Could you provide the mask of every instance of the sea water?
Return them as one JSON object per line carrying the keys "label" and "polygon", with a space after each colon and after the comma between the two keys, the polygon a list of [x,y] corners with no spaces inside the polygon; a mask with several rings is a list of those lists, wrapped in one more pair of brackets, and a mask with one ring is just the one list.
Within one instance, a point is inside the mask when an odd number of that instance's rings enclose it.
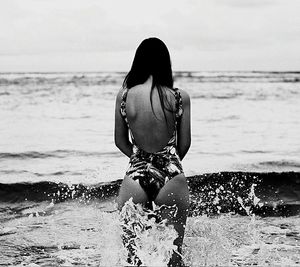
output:
{"label": "sea water", "polygon": [[[0,79],[0,266],[118,266],[126,265],[127,253],[122,243],[122,223],[115,204],[115,195],[119,184],[114,181],[122,178],[128,161],[115,147],[113,140],[114,108],[115,96],[121,86],[125,73],[1,73]],[[175,85],[186,90],[191,95],[192,111],[192,147],[182,165],[187,176],[228,171],[227,178],[238,183],[232,188],[229,182],[220,185],[212,179],[206,179],[203,187],[196,186],[190,177],[190,186],[192,206],[187,222],[183,251],[184,262],[189,266],[230,266],[255,265],[300,266],[300,215],[294,212],[292,216],[282,217],[275,213],[275,206],[289,199],[291,205],[299,204],[297,177],[300,165],[299,122],[300,106],[299,73],[251,72],[177,72],[175,76]],[[144,219],[148,230],[141,229],[136,236],[137,251],[145,263],[156,266],[165,265],[175,237],[172,227],[162,224],[158,225]],[[270,194],[280,191],[285,198],[269,202],[274,204],[274,213],[256,215],[255,207],[267,205],[259,194],[259,183],[252,181],[248,172],[261,173],[277,172],[276,177],[290,177],[280,172],[293,171],[296,178],[292,188],[280,182],[281,187],[268,189]],[[130,217],[136,216],[136,209],[140,210],[142,219],[148,218],[141,209],[129,203],[126,214]],[[237,171],[244,171],[248,187],[244,188],[242,179],[235,179]],[[233,205],[232,199],[236,200],[232,211],[224,206]],[[114,193],[109,193],[111,187]]]}
{"label": "sea water", "polygon": [[[44,180],[94,183],[119,179],[123,177],[128,161],[115,146],[113,137],[115,98],[121,87],[125,73],[4,73],[0,74],[0,182],[39,181]],[[185,90],[191,95],[192,115],[192,145],[183,163],[184,170],[187,176],[205,172],[232,171],[257,171],[261,172],[280,171],[299,171],[300,167],[300,104],[300,73],[248,72],[179,72],[174,74],[175,86]]]}

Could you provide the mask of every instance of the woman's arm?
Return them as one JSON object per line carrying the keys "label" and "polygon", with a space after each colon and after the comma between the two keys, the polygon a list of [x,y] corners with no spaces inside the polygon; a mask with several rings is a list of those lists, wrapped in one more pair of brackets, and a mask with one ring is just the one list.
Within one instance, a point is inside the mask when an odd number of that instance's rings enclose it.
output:
{"label": "woman's arm", "polygon": [[122,152],[127,156],[130,157],[132,153],[132,146],[133,146],[129,139],[129,132],[128,127],[124,119],[121,115],[120,111],[120,107],[122,99],[122,92],[123,90],[121,89],[118,94],[116,99],[115,110],[115,123],[114,136],[115,144],[120,150]]}
{"label": "woman's arm", "polygon": [[181,160],[182,160],[188,151],[190,147],[191,141],[191,129],[190,108],[190,98],[188,94],[184,91],[180,90],[181,95],[183,104],[183,113],[181,118],[180,118],[177,130],[178,135],[177,144],[179,156]]}

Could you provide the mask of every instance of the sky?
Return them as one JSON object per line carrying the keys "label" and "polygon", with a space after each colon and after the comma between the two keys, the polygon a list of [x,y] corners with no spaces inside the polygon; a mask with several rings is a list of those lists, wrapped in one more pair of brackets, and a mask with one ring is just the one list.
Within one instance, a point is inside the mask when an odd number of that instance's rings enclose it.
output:
{"label": "sky", "polygon": [[8,0],[0,0],[0,72],[31,71],[129,71],[136,48],[144,38],[155,36],[163,40],[169,49],[174,70],[200,71],[229,70],[300,71],[300,0],[146,0]]}

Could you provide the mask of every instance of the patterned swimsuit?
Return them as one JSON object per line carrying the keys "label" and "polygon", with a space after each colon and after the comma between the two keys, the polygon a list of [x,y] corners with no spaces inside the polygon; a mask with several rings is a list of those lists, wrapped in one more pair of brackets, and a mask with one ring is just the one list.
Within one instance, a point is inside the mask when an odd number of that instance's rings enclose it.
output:
{"label": "patterned swimsuit", "polygon": [[176,131],[178,122],[181,117],[183,112],[182,107],[182,99],[179,90],[175,87],[175,98],[176,102],[175,107],[176,107],[175,120],[175,131],[165,147],[161,150],[157,152],[151,153],[145,151],[139,147],[137,145],[134,140],[133,135],[129,127],[128,120],[126,114],[126,101],[128,89],[125,89],[122,95],[122,99],[120,111],[122,116],[127,124],[131,137],[133,145],[133,152],[130,158],[129,165],[126,174],[134,180],[139,183],[146,193],[150,201],[154,201],[160,190],[170,179],[183,172],[181,162],[177,151],[176,136]]}

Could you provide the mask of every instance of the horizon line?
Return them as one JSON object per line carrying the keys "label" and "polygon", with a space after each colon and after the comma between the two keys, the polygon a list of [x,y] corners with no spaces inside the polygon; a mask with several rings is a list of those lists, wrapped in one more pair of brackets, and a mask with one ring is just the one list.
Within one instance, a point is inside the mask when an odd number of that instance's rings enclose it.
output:
{"label": "horizon line", "polygon": [[[262,73],[289,73],[300,74],[300,69],[298,70],[173,70],[173,73],[187,73],[206,72],[241,72]],[[130,71],[123,71],[117,70],[119,71],[110,70],[104,71],[106,70],[101,70],[87,71],[84,70],[80,71],[0,71],[0,74],[22,74],[26,73],[37,74],[43,74],[50,73],[48,74],[63,73],[127,73]]]}

